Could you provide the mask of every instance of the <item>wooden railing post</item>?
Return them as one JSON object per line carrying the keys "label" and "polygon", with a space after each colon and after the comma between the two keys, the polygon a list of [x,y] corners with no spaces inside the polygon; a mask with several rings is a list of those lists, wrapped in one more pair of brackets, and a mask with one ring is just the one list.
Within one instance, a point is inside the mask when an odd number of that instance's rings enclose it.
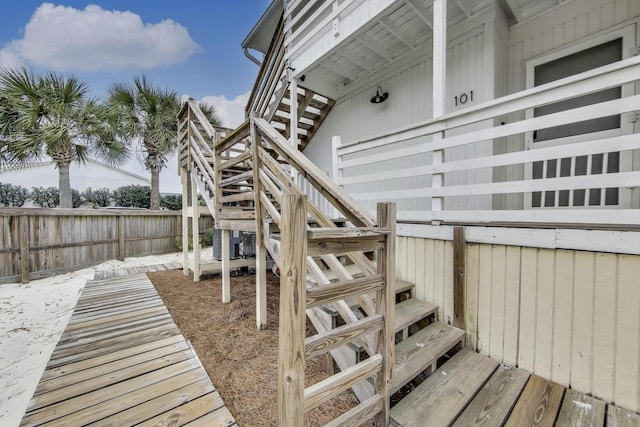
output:
{"label": "wooden railing post", "polygon": [[392,203],[378,203],[377,208],[377,222],[380,229],[389,231],[385,239],[384,248],[378,251],[377,268],[377,273],[384,276],[385,286],[376,294],[376,313],[384,316],[384,327],[378,334],[378,338],[376,342],[376,353],[383,355],[382,369],[376,381],[376,393],[380,394],[384,400],[383,410],[376,417],[375,422],[377,427],[385,427],[389,425],[390,395],[390,390],[392,386],[392,379],[395,354],[395,335],[394,330],[395,308],[396,268],[395,247],[396,231],[396,205]]}
{"label": "wooden railing post", "polygon": [[[341,173],[339,165],[340,155],[339,157],[338,149],[342,142],[341,136],[332,136],[332,177],[333,181],[337,183],[341,188]],[[338,209],[334,206],[332,214],[334,218],[338,218],[340,214],[339,213]]]}
{"label": "wooden railing post", "polygon": [[303,425],[304,413],[304,369],[306,310],[306,269],[307,247],[307,223],[306,196],[288,194],[282,196],[281,245],[280,309],[278,390],[279,422],[280,427],[298,427]]}
{"label": "wooden railing post", "polygon": [[189,238],[189,226],[188,222],[189,220],[188,211],[189,203],[188,205],[189,195],[189,173],[186,167],[181,168],[182,204],[182,224],[181,222],[182,231],[183,264],[183,275],[187,277],[189,273],[188,256],[189,250],[188,246]]}
{"label": "wooden railing post", "polygon": [[[446,102],[446,69],[447,23],[446,19],[447,5],[447,0],[435,0],[433,4],[434,17],[433,22],[433,73],[432,77],[433,85],[432,110],[434,118],[439,117],[444,114]],[[444,201],[442,196],[438,196],[431,199],[431,211],[440,211],[444,209]],[[432,165],[435,167],[443,163],[445,154],[443,149],[433,151]],[[444,174],[440,173],[434,173],[432,177],[432,188],[438,189],[444,186]],[[433,143],[436,144],[444,138],[444,132],[437,132],[433,134]],[[434,221],[435,224],[439,224],[439,221]]]}
{"label": "wooden railing post", "polygon": [[122,261],[126,258],[126,240],[125,236],[126,232],[126,217],[122,214],[118,216],[118,259]]}
{"label": "wooden railing post", "polygon": [[464,290],[465,282],[465,244],[464,227],[454,227],[453,254],[453,263],[454,267],[453,272],[453,282],[454,314],[453,325],[462,329],[465,329],[465,294]]}
{"label": "wooden railing post", "polygon": [[266,257],[267,252],[264,240],[264,209],[260,198],[262,190],[262,186],[260,180],[260,170],[262,166],[259,155],[260,137],[256,131],[253,119],[256,113],[251,112],[250,134],[252,155],[253,177],[254,200],[256,229],[256,325],[259,330],[267,329],[267,312]]}
{"label": "wooden railing post", "polygon": [[28,283],[30,279],[30,260],[29,251],[30,253],[29,244],[29,216],[25,215],[21,215],[19,222],[20,226],[19,231],[20,259],[21,259],[21,282],[24,284]]}
{"label": "wooden railing post", "polygon": [[192,230],[193,262],[193,278],[194,282],[198,282],[200,279],[200,261],[201,263],[200,254],[199,229],[199,208],[197,186],[193,175],[191,178],[191,202]]}

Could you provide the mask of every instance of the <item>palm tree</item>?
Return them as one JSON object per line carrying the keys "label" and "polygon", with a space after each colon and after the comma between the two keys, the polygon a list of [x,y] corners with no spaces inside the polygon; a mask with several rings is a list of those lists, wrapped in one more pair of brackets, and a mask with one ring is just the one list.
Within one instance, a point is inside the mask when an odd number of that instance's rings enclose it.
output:
{"label": "palm tree", "polygon": [[[109,90],[109,104],[120,118],[120,133],[123,137],[139,141],[141,155],[145,168],[151,172],[151,194],[150,209],[160,209],[159,176],[160,172],[167,165],[167,156],[175,151],[177,144],[177,116],[180,106],[179,100],[176,92],[171,90],[158,88],[152,85],[145,76],[133,78],[133,85],[125,83],[116,83]],[[214,108],[208,106],[203,111],[214,124],[218,125],[220,120],[216,117]]]}
{"label": "palm tree", "polygon": [[19,69],[0,68],[0,160],[4,166],[27,167],[34,162],[47,157],[51,158],[57,167],[59,176],[60,207],[72,208],[72,195],[69,174],[70,163],[75,161],[84,162],[90,157],[95,157],[113,164],[122,164],[129,155],[128,147],[114,139],[111,130],[115,117],[111,117],[108,110],[90,95],[87,84],[72,76],[66,76],[49,71],[43,75],[35,75],[29,70],[23,67]]}

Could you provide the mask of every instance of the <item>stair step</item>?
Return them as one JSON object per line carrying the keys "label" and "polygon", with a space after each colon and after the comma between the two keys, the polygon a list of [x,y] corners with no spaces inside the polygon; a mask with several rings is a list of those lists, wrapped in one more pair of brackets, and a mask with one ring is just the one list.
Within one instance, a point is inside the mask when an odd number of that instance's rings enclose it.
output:
{"label": "stair step", "polygon": [[412,298],[396,304],[395,310],[395,332],[398,332],[433,314],[437,310],[438,306],[437,305],[414,298]]}
{"label": "stair step", "polygon": [[499,363],[495,360],[480,355],[467,349],[462,349],[433,374],[392,408],[390,415],[397,424],[404,427],[423,426],[427,419],[429,427],[449,426],[454,421],[498,367]]}
{"label": "stair step", "polygon": [[396,345],[395,353],[396,355],[394,367],[393,381],[391,393],[394,393],[414,378],[421,372],[431,366],[441,357],[464,339],[465,332],[461,329],[438,322],[435,322],[420,330]]}
{"label": "stair step", "polygon": [[396,283],[396,294],[397,294],[409,291],[416,287],[414,283],[402,280],[397,280]]}
{"label": "stair step", "polygon": [[[401,288],[396,287],[396,295],[409,290],[416,286],[409,282],[404,282]],[[346,297],[345,301],[355,312],[359,306],[359,305],[354,297]],[[338,312],[331,303],[330,305],[323,305],[322,308],[324,311],[332,315],[337,316]],[[353,265],[345,266],[349,272],[353,274],[354,278],[361,277],[363,276],[360,274],[354,274],[358,266]],[[333,278],[334,276],[332,272],[329,270],[324,273],[329,278]],[[419,307],[414,307],[410,304],[406,306],[410,306],[418,312]],[[375,293],[369,294],[375,302]],[[308,276],[308,282],[313,282],[313,280]],[[434,312],[432,311],[430,313],[426,314],[425,318]],[[397,309],[396,307],[396,319],[398,318]],[[437,305],[433,307],[437,310]],[[348,267],[352,267],[351,269]],[[396,282],[399,283],[400,281]]]}

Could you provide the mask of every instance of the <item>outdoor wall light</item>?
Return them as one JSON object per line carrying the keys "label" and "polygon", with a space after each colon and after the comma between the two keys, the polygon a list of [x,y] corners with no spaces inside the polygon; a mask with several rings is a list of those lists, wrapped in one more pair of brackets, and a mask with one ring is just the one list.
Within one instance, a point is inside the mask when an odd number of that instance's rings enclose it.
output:
{"label": "outdoor wall light", "polygon": [[377,87],[376,95],[371,98],[370,101],[371,103],[378,104],[383,102],[387,99],[389,95],[388,92],[384,92],[379,84]]}

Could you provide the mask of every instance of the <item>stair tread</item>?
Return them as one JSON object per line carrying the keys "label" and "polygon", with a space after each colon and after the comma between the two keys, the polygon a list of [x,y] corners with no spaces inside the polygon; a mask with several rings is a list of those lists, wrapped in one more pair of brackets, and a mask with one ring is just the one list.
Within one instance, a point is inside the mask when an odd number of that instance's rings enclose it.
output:
{"label": "stair tread", "polygon": [[441,367],[391,409],[391,417],[400,425],[406,427],[424,425],[424,420],[429,420],[430,427],[449,426],[454,421],[498,367],[499,363],[495,360],[485,357],[467,349],[462,349]]}
{"label": "stair tread", "polygon": [[396,293],[399,293],[408,291],[414,288],[415,288],[415,283],[410,282],[402,280],[397,280],[396,283]]}
{"label": "stair tread", "polygon": [[426,369],[440,357],[450,350],[465,337],[465,332],[458,328],[438,322],[434,322],[425,328],[406,338],[401,342],[396,345],[395,352],[394,375],[391,393],[394,393],[411,380],[418,374]]}
{"label": "stair tread", "polygon": [[[409,282],[404,282],[401,288],[396,285],[396,294],[412,289],[416,285]],[[355,297],[349,297],[345,299],[346,303],[355,310],[359,305]],[[338,312],[332,304],[322,306],[322,309],[326,312],[331,314],[336,315]],[[423,317],[427,316],[434,312],[437,306],[433,306],[433,311],[430,304],[429,308],[430,312]],[[354,278],[361,277],[363,276],[350,270],[350,273],[353,273]],[[324,274],[327,274],[327,277],[333,277],[333,273],[329,270]],[[308,282],[315,283],[315,281],[310,275],[307,279]],[[348,267],[353,267],[352,270],[356,270],[358,266],[352,265],[354,266],[345,266]],[[417,311],[421,308],[416,306],[416,307],[410,306]],[[370,294],[371,297],[375,300],[375,294]],[[395,283],[399,284],[400,280]],[[398,315],[396,313],[396,320]]]}
{"label": "stair tread", "polygon": [[395,308],[395,333],[419,321],[434,313],[438,307],[437,305],[414,298],[411,298],[397,304]]}

